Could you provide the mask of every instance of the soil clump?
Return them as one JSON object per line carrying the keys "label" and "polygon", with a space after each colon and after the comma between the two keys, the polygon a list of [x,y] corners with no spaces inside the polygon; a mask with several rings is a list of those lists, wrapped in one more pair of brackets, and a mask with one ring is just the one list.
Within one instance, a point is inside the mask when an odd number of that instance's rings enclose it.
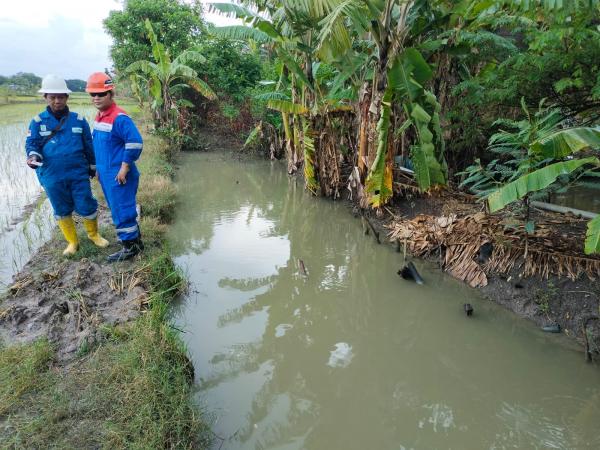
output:
{"label": "soil clump", "polygon": [[[112,265],[100,262],[106,250],[101,255],[95,254],[93,245],[81,237],[81,248],[78,254],[89,254],[89,258],[78,256],[82,259],[66,259],[59,256],[64,244],[60,239],[54,239],[44,245],[15,277],[13,282],[0,302],[0,339],[6,344],[29,343],[45,337],[56,350],[56,359],[59,364],[66,364],[82,353],[92,348],[103,339],[103,328],[113,326],[131,321],[139,316],[142,307],[148,300],[148,291],[143,274],[144,268],[135,267],[130,261]],[[115,251],[118,245],[112,245],[108,251]]]}

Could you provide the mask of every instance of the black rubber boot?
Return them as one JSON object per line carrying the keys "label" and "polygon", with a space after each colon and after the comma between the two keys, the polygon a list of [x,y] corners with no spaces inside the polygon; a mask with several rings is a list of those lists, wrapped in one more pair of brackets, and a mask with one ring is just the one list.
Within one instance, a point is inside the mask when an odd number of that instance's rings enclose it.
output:
{"label": "black rubber boot", "polygon": [[144,250],[144,245],[139,237],[135,239],[127,241],[122,241],[123,246],[121,250],[108,256],[107,258],[108,262],[115,262],[127,260],[132,258]]}

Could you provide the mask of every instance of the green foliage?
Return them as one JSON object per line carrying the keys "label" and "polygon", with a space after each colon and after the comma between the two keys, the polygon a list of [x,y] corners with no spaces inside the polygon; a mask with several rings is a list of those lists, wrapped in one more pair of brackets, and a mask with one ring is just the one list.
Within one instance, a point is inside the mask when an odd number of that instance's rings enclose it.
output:
{"label": "green foliage", "polygon": [[588,223],[587,227],[585,245],[585,253],[588,254],[596,253],[600,253],[600,214]]}
{"label": "green foliage", "polygon": [[194,48],[183,51],[172,61],[169,52],[162,43],[158,41],[150,21],[146,20],[145,24],[148,36],[152,44],[152,51],[154,62],[143,60],[134,62],[124,70],[127,75],[137,74],[145,83],[153,100],[151,107],[155,111],[160,126],[168,126],[168,121],[177,118],[170,115],[174,112],[178,113],[178,104],[175,98],[179,89],[183,87],[190,87],[211,100],[217,97],[207,83],[198,76],[197,72],[186,64],[190,62],[202,63],[206,61],[203,55]]}
{"label": "green foliage", "polygon": [[199,64],[193,63],[189,65],[194,68],[202,79],[209,80],[212,87],[219,97],[224,96],[231,98],[235,102],[242,102],[248,95],[249,90],[255,86],[262,76],[261,62],[258,56],[250,51],[247,46],[239,42],[221,38],[208,38],[199,44],[196,48],[205,58],[206,62]]}
{"label": "green foliage", "polygon": [[19,72],[9,77],[2,76],[0,79],[0,86],[5,87],[12,92],[25,94],[36,93],[41,85],[42,78],[32,73]]}
{"label": "green foliage", "polygon": [[[491,137],[489,149],[505,157],[504,161],[494,160],[484,169],[480,164],[470,167],[467,171],[468,178],[461,185],[470,185],[473,190],[477,189],[480,195],[485,194],[491,212],[497,211],[516,201],[526,198],[534,193],[543,191],[556,183],[561,177],[569,179],[575,174],[584,175],[581,169],[586,166],[600,167],[600,158],[592,156],[579,159],[572,159],[577,152],[587,148],[600,149],[600,130],[589,128],[573,128],[559,129],[565,121],[557,109],[544,109],[541,103],[537,113],[532,116],[523,102],[522,107],[527,119],[519,121],[501,120],[497,124],[513,129],[510,131],[502,130]],[[600,228],[595,218],[588,226],[585,248],[586,253],[598,252],[598,242],[600,238]]]}
{"label": "green foliage", "polygon": [[501,128],[489,138],[488,150],[496,157],[484,167],[478,161],[459,174],[467,176],[461,183],[461,187],[468,186],[474,192],[481,196],[485,196],[504,183],[510,182],[548,163],[545,157],[537,152],[530,151],[531,146],[544,140],[558,131],[564,119],[559,110],[552,108],[545,108],[542,101],[536,112],[531,114],[523,101],[522,110],[525,118],[521,120],[499,119],[493,124]]}
{"label": "green foliage", "polygon": [[523,198],[530,193],[539,191],[546,188],[556,181],[560,175],[569,175],[581,167],[587,164],[600,165],[598,158],[592,157],[580,159],[560,162],[551,164],[526,174],[511,182],[505,185],[488,195],[487,200],[491,212],[498,211],[513,202]]}
{"label": "green foliage", "polygon": [[519,25],[512,34],[513,38],[520,40],[521,51],[514,52],[493,69],[479,74],[485,104],[499,104],[508,107],[516,107],[522,97],[528,106],[536,105],[545,97],[570,116],[579,115],[590,123],[599,117],[600,97],[600,79],[598,75],[600,56],[600,31],[597,26],[600,15],[599,9],[586,10],[582,9],[565,16],[551,14],[539,15],[543,20],[533,21],[526,26]]}
{"label": "green foliage", "polygon": [[202,16],[201,5],[194,2],[190,4],[180,0],[128,0],[124,5],[123,11],[115,10],[110,12],[109,16],[104,21],[104,27],[113,40],[113,44],[111,48],[111,57],[113,61],[115,70],[119,73],[137,60],[149,60],[152,55],[152,46],[146,35],[145,19],[153,23],[159,41],[163,43],[173,56],[176,56],[193,45],[201,34],[204,27]]}
{"label": "green foliage", "polygon": [[239,116],[240,112],[239,108],[238,108],[234,105],[228,104],[226,103],[221,105],[221,112],[224,117],[230,120],[233,120]]}
{"label": "green foliage", "polygon": [[600,149],[600,128],[579,127],[575,128],[564,129],[544,137],[536,141],[531,144],[531,152],[545,158],[551,158],[556,159],[565,157],[587,148]]}
{"label": "green foliage", "polygon": [[85,92],[86,82],[86,81],[78,79],[67,79],[69,80],[65,80],[68,88],[74,92]]}
{"label": "green foliage", "polygon": [[444,146],[440,125],[439,112],[441,108],[433,94],[422,87],[432,76],[432,70],[419,51],[413,48],[408,48],[397,58],[388,73],[388,79],[389,87],[396,95],[408,117],[402,129],[407,129],[410,125],[415,129],[418,142],[411,147],[411,156],[415,166],[415,177],[420,189],[424,191],[435,185],[446,185],[446,177],[443,152]]}

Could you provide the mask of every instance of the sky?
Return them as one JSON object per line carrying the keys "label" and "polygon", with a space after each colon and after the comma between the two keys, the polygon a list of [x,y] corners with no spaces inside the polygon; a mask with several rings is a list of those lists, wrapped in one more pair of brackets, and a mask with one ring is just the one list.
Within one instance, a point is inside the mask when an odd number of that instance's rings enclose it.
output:
{"label": "sky", "polygon": [[[112,42],[110,37],[104,32],[102,22],[108,15],[111,10],[122,9],[122,0],[12,0],[1,2],[0,15],[0,75],[8,76],[20,72],[32,72],[41,77],[51,72],[67,79],[86,79],[90,73],[103,70],[112,66],[109,56],[109,48]],[[236,21],[205,12],[204,19],[219,26],[228,25]],[[203,4],[217,0],[202,0]]]}

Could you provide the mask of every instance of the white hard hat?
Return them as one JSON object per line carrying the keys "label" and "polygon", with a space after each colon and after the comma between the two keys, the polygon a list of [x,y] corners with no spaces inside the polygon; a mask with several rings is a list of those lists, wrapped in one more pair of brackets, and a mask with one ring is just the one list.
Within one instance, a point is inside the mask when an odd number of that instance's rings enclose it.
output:
{"label": "white hard hat", "polygon": [[72,92],[72,91],[68,89],[65,80],[53,74],[48,74],[43,78],[41,88],[38,92],[46,94],[68,94]]}

